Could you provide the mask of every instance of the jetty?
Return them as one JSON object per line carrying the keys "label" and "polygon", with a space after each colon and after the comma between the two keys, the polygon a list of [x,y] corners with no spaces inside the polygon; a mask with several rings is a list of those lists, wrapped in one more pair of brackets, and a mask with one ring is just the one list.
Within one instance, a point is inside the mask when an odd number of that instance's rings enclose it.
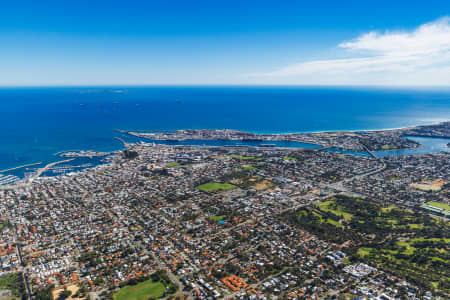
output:
{"label": "jetty", "polygon": [[32,183],[35,179],[39,177],[46,171],[50,168],[58,164],[65,163],[75,160],[72,158],[70,159],[64,160],[55,162],[48,164],[44,167],[39,169],[36,173],[36,174],[31,177],[27,180],[27,184],[32,184]]}
{"label": "jetty", "polygon": [[33,163],[19,166],[3,170],[0,170],[0,173],[4,173],[19,169],[23,168],[28,167],[39,165],[43,163],[44,162],[36,162],[38,163]]}
{"label": "jetty", "polygon": [[118,137],[113,137],[123,143],[123,146],[126,148],[130,147],[129,146],[129,144],[122,139]]}
{"label": "jetty", "polygon": [[66,152],[71,152],[84,151],[82,150],[63,150],[58,152],[57,152],[52,155],[56,156],[60,156],[60,154],[62,154]]}

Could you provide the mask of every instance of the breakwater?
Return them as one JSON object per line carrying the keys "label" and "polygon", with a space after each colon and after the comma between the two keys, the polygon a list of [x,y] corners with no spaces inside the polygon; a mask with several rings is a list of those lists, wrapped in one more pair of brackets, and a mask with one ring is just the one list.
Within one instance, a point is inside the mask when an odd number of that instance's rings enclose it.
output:
{"label": "breakwater", "polygon": [[35,163],[27,164],[11,168],[3,170],[0,171],[0,173],[4,173],[12,171],[23,168],[30,167],[42,164],[44,162],[39,162]]}

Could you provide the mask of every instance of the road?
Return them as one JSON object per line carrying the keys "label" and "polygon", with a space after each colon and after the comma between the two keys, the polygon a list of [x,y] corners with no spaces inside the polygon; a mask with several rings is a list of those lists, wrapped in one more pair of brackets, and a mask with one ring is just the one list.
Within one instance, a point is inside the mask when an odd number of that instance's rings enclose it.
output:
{"label": "road", "polygon": [[23,261],[23,258],[20,245],[17,241],[17,234],[16,230],[17,228],[13,223],[14,228],[13,233],[14,241],[16,245],[17,254],[19,258],[19,260],[21,267],[22,274],[25,285],[28,298],[28,299],[32,299],[32,293],[29,284],[28,276],[26,275],[26,271],[27,269]]}
{"label": "road", "polygon": [[182,290],[184,289],[184,284],[180,282],[178,278],[166,267],[156,255],[154,252],[150,252],[153,258],[156,262],[159,268],[165,270],[170,280],[173,282]]}
{"label": "road", "polygon": [[372,170],[370,170],[362,174],[356,175],[352,177],[344,179],[338,182],[330,184],[320,184],[321,189],[322,188],[327,188],[332,189],[350,194],[354,194],[357,196],[361,196],[365,197],[366,195],[352,191],[351,189],[345,187],[344,184],[351,181],[356,179],[358,180],[364,178],[364,177],[376,174],[385,170],[387,166],[386,165],[383,161],[381,161],[382,165],[381,168],[376,168]]}

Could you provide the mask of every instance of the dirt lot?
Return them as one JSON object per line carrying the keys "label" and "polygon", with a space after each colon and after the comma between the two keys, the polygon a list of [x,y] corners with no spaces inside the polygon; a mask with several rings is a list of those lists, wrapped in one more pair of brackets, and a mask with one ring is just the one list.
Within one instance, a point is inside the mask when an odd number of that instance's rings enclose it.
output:
{"label": "dirt lot", "polygon": [[[67,290],[70,290],[72,293],[73,296],[78,290],[79,289],[77,285],[73,284],[66,286]],[[58,299],[59,294],[64,291],[64,288],[60,287],[62,288],[60,288],[53,290],[52,295],[53,293],[53,297],[55,300]],[[66,299],[73,300],[84,300],[87,298],[82,298],[72,297],[72,296]]]}
{"label": "dirt lot", "polygon": [[442,180],[436,180],[429,182],[425,182],[415,183],[411,184],[411,187],[417,189],[425,191],[440,191],[442,187],[446,182]]}
{"label": "dirt lot", "polygon": [[251,186],[251,188],[260,191],[262,191],[267,189],[273,187],[273,183],[267,180],[263,180]]}

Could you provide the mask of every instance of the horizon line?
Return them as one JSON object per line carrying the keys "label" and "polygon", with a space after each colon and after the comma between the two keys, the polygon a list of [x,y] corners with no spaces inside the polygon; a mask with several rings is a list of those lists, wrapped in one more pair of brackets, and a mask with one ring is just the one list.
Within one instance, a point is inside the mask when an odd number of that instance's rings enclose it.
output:
{"label": "horizon line", "polygon": [[442,85],[361,85],[344,85],[322,84],[225,84],[204,84],[200,83],[192,84],[175,83],[171,84],[170,83],[164,84],[125,84],[116,83],[112,84],[65,84],[31,85],[0,85],[0,89],[27,88],[122,88],[169,87],[240,87],[275,87],[298,88],[358,88],[381,89],[450,89],[450,86]]}

